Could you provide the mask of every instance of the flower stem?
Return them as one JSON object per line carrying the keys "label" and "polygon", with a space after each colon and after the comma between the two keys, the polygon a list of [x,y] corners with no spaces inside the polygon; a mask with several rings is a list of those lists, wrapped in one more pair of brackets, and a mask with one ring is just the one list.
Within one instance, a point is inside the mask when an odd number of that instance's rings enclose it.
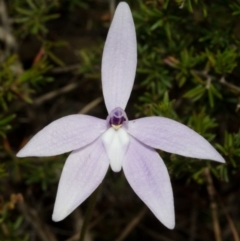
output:
{"label": "flower stem", "polygon": [[91,218],[92,214],[93,211],[95,206],[97,197],[100,187],[100,185],[92,194],[90,197],[88,204],[88,205],[85,217],[81,230],[80,234],[80,238],[79,241],[84,241],[85,234],[87,230],[88,224]]}

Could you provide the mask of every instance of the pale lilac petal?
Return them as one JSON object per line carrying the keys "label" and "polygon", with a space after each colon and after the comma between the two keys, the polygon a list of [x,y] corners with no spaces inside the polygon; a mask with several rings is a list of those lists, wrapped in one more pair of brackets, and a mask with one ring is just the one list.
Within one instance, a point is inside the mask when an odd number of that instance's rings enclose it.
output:
{"label": "pale lilac petal", "polygon": [[102,181],[106,173],[109,166],[109,161],[100,137],[93,143],[87,146],[71,153],[66,162],[63,169],[60,180],[56,199],[52,219],[55,221],[60,221],[70,214],[73,210],[77,207],[97,188]]}
{"label": "pale lilac petal", "polygon": [[145,117],[147,118],[142,118],[131,121],[128,122],[128,133],[135,137],[137,139],[145,144],[154,148],[160,149],[168,152],[190,157],[202,159],[208,159],[224,163],[225,161],[222,157],[209,142],[200,135],[188,127],[180,123],[170,119],[162,117]]}
{"label": "pale lilac petal", "polygon": [[124,110],[126,106],[128,100],[132,89],[135,76],[137,61],[137,49],[135,28],[131,12],[127,3],[121,2],[116,9],[115,14],[110,27],[104,49],[102,61],[102,81],[103,93],[105,101],[106,106],[109,113],[116,107],[120,107]]}
{"label": "pale lilac petal", "polygon": [[130,185],[135,192],[150,209],[159,220],[169,229],[173,229],[175,225],[175,218],[174,211],[173,196],[171,184],[167,169],[164,163],[156,151],[151,148],[144,145],[140,143],[131,136],[129,147],[123,162],[123,169],[127,179]]}
{"label": "pale lilac petal", "polygon": [[19,151],[17,155],[18,157],[35,156],[49,156],[56,155],[75,150],[87,145],[92,142],[104,132],[107,128],[106,121],[101,119],[85,115],[75,114],[77,115],[70,115],[59,119],[51,123],[40,131]]}

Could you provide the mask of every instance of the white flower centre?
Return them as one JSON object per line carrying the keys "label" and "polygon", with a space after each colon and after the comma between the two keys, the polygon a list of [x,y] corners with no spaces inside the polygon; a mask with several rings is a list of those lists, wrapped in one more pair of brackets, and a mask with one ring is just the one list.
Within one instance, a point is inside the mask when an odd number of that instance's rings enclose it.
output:
{"label": "white flower centre", "polygon": [[117,172],[121,171],[122,163],[129,144],[129,139],[130,139],[128,134],[124,128],[119,128],[122,126],[119,126],[118,129],[111,127],[102,135],[102,140],[109,159],[110,161],[110,165],[113,171]]}

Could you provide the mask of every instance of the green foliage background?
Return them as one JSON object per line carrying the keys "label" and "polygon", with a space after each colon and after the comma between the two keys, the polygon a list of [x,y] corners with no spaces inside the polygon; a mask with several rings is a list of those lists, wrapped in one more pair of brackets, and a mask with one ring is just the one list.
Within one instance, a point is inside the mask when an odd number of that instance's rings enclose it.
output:
{"label": "green foliage background", "polygon": [[[137,227],[133,228],[125,240],[217,240],[239,240],[240,223],[239,219],[240,183],[240,19],[240,0],[215,1],[191,0],[134,0],[128,2],[132,9],[137,32],[138,46],[138,67],[134,88],[127,109],[128,118],[132,119],[141,116],[155,115],[169,117],[187,125],[202,135],[222,154],[226,161],[225,165],[207,161],[201,161],[170,154],[159,151],[171,175],[175,199],[177,225],[174,231],[166,230],[148,211],[139,221]],[[0,27],[15,39],[15,43],[0,37],[0,135],[1,139],[0,154],[0,241],[65,240],[80,231],[77,220],[82,220],[85,212],[85,203],[64,222],[58,224],[51,222],[51,214],[60,174],[66,155],[46,158],[29,158],[19,159],[15,157],[16,152],[39,130],[52,121],[60,117],[81,111],[88,114],[106,118],[107,114],[102,99],[100,75],[102,49],[112,14],[109,7],[115,1],[51,0],[0,0],[0,4],[5,3],[8,17],[0,16]],[[123,174],[114,174],[109,172],[101,188],[90,231],[95,240],[115,240],[139,213],[144,207],[125,181]],[[216,225],[220,227],[220,231],[216,229]]]}

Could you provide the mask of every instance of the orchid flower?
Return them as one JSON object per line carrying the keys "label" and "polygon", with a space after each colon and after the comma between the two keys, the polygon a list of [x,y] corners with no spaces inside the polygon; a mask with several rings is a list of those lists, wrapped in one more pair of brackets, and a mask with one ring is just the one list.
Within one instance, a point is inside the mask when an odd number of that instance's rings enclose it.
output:
{"label": "orchid flower", "polygon": [[136,71],[137,59],[136,37],[134,23],[129,7],[126,2],[121,2],[117,8],[109,30],[103,53],[102,64],[102,85],[104,98],[109,117],[104,120],[90,116],[78,114],[66,116],[51,123],[39,132],[18,152],[17,157],[38,156],[50,156],[72,151],[67,159],[62,172],[59,184],[52,219],[56,221],[60,221],[70,214],[76,208],[99,186],[107,172],[109,165],[114,172],[119,172],[122,168],[131,187],[159,220],[169,229],[173,229],[175,225],[173,194],[169,174],[163,161],[154,148],[188,157],[212,160],[224,163],[224,159],[211,145],[208,141],[188,127],[173,120],[163,117],[147,117],[129,121],[124,110],[126,106],[132,89]]}

